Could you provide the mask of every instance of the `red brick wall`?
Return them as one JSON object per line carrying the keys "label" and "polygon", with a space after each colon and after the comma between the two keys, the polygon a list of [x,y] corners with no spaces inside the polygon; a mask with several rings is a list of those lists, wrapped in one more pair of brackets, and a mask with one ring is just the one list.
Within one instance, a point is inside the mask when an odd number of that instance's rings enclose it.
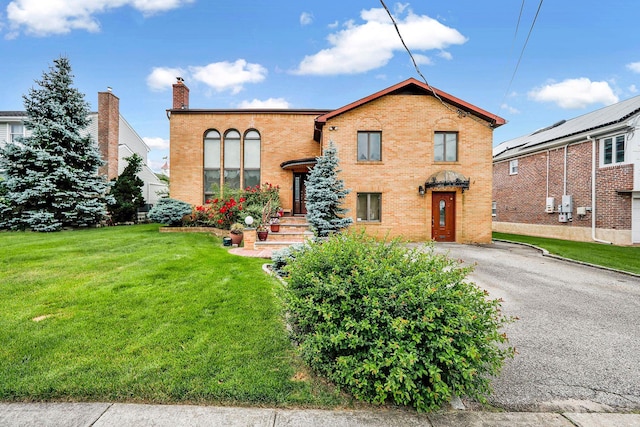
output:
{"label": "red brick wall", "polygon": [[[493,167],[493,200],[497,202],[497,214],[493,220],[500,222],[551,225],[560,225],[568,227],[591,227],[591,211],[580,218],[576,213],[576,207],[592,207],[592,142],[587,141],[566,147],[566,194],[572,195],[574,204],[573,221],[566,223],[559,223],[557,210],[551,214],[545,213],[545,205],[547,194],[547,175],[548,177],[548,197],[554,197],[556,206],[561,203],[564,192],[565,146],[519,158],[518,175],[509,175],[509,160],[495,163]],[[633,165],[596,168],[597,203],[596,208],[596,227],[608,229],[631,229],[631,197],[620,194],[616,190],[630,190],[633,186]],[[547,155],[549,169],[547,174]]]}

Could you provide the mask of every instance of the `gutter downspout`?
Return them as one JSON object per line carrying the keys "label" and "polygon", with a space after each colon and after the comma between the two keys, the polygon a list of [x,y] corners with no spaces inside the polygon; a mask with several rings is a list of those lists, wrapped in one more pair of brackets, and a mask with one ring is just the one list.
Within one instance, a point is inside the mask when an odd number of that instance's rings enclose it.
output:
{"label": "gutter downspout", "polygon": [[591,135],[587,135],[587,139],[592,142],[592,174],[591,178],[592,184],[592,213],[591,211],[592,219],[591,236],[593,241],[606,244],[612,244],[612,242],[603,240],[596,238],[596,169],[597,165],[596,146],[596,139],[591,137]]}

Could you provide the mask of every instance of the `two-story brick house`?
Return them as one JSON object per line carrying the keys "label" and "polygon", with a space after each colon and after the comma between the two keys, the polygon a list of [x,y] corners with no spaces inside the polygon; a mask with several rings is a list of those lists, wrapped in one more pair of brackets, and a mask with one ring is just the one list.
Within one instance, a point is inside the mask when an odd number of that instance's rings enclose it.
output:
{"label": "two-story brick house", "polygon": [[189,88],[179,79],[173,87],[173,108],[167,111],[170,123],[171,197],[193,204],[202,204],[210,194],[212,185],[243,188],[265,182],[280,185],[282,206],[293,215],[305,215],[305,182],[308,172],[329,142],[335,143],[340,161],[340,177],[351,192],[344,202],[357,227],[364,227],[368,233],[384,236],[399,236],[416,241],[430,240],[486,243],[491,241],[492,136],[494,128],[505,123],[504,119],[414,79],[409,79],[335,110],[195,109],[189,107]]}
{"label": "two-story brick house", "polygon": [[501,143],[494,150],[493,181],[494,218],[493,227],[495,231],[582,241],[600,241],[617,244],[640,243],[640,136],[637,131],[640,124],[640,95],[569,120],[564,120],[530,134]]}

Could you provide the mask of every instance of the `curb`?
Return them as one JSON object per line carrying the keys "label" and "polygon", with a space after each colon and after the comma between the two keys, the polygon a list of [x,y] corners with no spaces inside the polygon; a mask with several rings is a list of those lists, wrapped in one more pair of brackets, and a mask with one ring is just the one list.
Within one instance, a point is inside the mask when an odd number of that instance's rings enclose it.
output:
{"label": "curb", "polygon": [[512,241],[503,239],[492,239],[492,242],[501,242],[519,245],[529,247],[537,250],[541,252],[543,256],[563,261],[572,263],[591,267],[599,269],[618,273],[638,278],[640,278],[640,274],[638,274],[626,271],[611,268],[586,262],[563,257],[558,255],[552,254],[547,250],[543,248],[528,243]]}

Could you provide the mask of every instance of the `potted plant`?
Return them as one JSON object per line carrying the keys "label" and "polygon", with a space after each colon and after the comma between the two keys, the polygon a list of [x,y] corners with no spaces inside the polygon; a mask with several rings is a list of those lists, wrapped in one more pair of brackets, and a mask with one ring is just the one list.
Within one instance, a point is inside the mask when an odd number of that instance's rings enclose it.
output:
{"label": "potted plant", "polygon": [[230,230],[230,236],[232,245],[236,245],[239,246],[243,239],[244,226],[239,223],[235,223],[231,225]]}
{"label": "potted plant", "polygon": [[258,226],[256,227],[257,235],[259,241],[266,241],[268,234],[268,230],[267,226],[270,222],[271,210],[271,200],[268,200],[262,210],[262,214]]}
{"label": "potted plant", "polygon": [[270,220],[270,228],[271,232],[279,232],[280,228],[280,224],[279,217],[275,216],[277,217],[272,217]]}

